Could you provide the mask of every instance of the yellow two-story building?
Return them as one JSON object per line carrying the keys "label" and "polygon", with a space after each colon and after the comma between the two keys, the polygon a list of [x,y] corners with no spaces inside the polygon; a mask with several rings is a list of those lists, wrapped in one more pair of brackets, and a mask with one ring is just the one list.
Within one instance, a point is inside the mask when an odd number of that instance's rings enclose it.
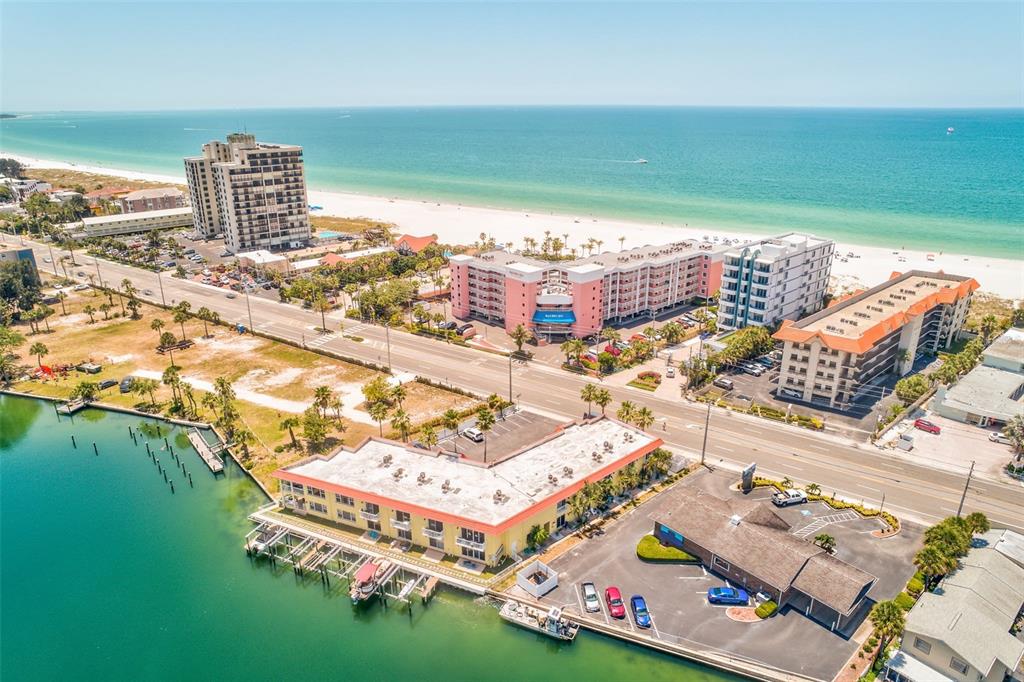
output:
{"label": "yellow two-story building", "polygon": [[282,504],[311,518],[333,522],[491,565],[526,548],[528,534],[536,525],[553,533],[572,520],[566,501],[587,483],[595,483],[646,456],[662,445],[662,440],[613,419],[603,418],[567,423],[545,438],[494,464],[486,465],[443,452],[422,450],[399,442],[373,437],[354,448],[343,447],[330,455],[308,458],[273,473],[281,484]]}

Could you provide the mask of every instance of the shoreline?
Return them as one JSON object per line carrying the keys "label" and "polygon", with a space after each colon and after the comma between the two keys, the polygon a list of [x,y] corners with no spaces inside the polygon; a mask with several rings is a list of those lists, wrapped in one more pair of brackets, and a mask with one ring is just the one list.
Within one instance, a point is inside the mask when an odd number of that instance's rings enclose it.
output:
{"label": "shoreline", "polygon": [[[569,234],[568,247],[579,247],[588,237],[602,240],[601,250],[618,250],[620,237],[625,237],[624,248],[708,237],[720,241],[725,238],[747,240],[764,239],[766,234],[684,225],[654,224],[628,220],[473,206],[433,201],[308,189],[308,203],[324,207],[313,216],[361,217],[395,224],[399,231],[417,235],[435,233],[443,243],[472,244],[483,234],[491,236],[500,244],[511,242],[518,249],[524,237],[543,238],[545,230],[558,237]],[[874,286],[888,279],[892,272],[904,272],[911,269],[940,271],[973,277],[979,281],[983,292],[1014,300],[1024,299],[1024,262],[1012,259],[862,245],[837,241],[836,254],[856,254],[845,262],[835,259],[832,270],[832,283],[837,293]],[[184,175],[177,176],[42,159],[0,152],[30,167],[68,170],[148,181],[185,184]],[[781,226],[775,234],[789,231]]]}

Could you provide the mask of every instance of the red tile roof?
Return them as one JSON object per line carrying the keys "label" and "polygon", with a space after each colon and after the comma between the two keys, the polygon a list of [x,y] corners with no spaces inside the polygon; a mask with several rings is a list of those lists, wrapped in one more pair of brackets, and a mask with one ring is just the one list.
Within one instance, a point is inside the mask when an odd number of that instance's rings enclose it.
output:
{"label": "red tile roof", "polygon": [[437,235],[435,234],[419,237],[406,234],[395,240],[395,248],[399,250],[407,250],[414,253],[418,253],[428,246],[437,243]]}

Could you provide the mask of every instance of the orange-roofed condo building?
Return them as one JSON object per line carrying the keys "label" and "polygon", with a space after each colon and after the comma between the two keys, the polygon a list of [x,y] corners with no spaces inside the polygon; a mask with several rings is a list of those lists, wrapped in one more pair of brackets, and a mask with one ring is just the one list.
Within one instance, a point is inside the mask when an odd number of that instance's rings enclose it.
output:
{"label": "orange-roofed condo building", "polygon": [[786,320],[773,337],[785,344],[778,386],[782,396],[839,409],[847,409],[874,382],[891,373],[902,375],[910,371],[918,353],[935,352],[951,345],[964,324],[972,295],[979,286],[975,279],[938,272],[911,271],[903,274],[896,273],[885,283],[837,301],[824,310],[794,322]]}
{"label": "orange-roofed condo building", "polygon": [[477,256],[457,255],[450,258],[452,311],[460,319],[472,317],[503,322],[507,332],[522,324],[539,335],[582,337],[597,333],[605,326],[656,315],[697,297],[705,298],[717,292],[721,282],[722,250],[707,243],[688,241],[658,246],[646,246],[620,252],[610,252],[568,261],[548,261],[499,250]]}
{"label": "orange-roofed condo building", "polygon": [[572,520],[567,500],[587,484],[600,481],[632,463],[640,463],[663,443],[660,439],[609,418],[567,423],[541,440],[488,466],[448,452],[430,451],[373,436],[355,448],[343,447],[327,457],[313,456],[273,473],[280,482],[282,506],[310,519],[338,524],[358,532],[373,531],[383,536],[493,566],[507,557],[515,557],[527,547],[527,536],[535,526],[554,533]]}

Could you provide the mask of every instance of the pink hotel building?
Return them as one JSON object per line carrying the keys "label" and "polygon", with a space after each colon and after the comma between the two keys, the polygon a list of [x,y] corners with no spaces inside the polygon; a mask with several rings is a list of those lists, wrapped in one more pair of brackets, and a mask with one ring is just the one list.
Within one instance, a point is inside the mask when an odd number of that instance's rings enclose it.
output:
{"label": "pink hotel building", "polygon": [[567,335],[583,337],[596,333],[608,324],[615,324],[646,316],[652,317],[695,297],[706,297],[718,291],[721,281],[724,247],[716,248],[712,244],[685,241],[659,246],[647,246],[621,252],[610,252],[570,261],[545,261],[498,250],[476,256],[456,255],[450,258],[452,308],[454,316],[461,319],[473,317],[490,321],[503,320],[507,332],[522,324],[540,335]]}

